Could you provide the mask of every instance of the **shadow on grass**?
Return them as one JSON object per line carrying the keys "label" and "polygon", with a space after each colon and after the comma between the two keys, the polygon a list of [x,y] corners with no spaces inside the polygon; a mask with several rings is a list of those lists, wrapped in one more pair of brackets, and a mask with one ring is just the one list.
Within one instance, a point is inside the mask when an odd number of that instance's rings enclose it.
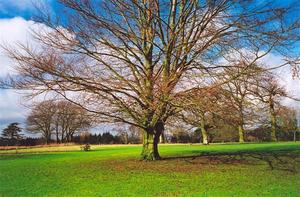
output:
{"label": "shadow on grass", "polygon": [[257,165],[266,164],[272,170],[280,170],[289,172],[293,173],[297,173],[300,169],[300,152],[297,150],[290,151],[284,150],[277,150],[275,151],[242,151],[231,153],[227,152],[221,153],[215,152],[203,152],[197,155],[185,156],[181,156],[167,157],[162,160],[173,160],[182,159],[187,162],[193,164],[196,159],[198,160],[204,157],[207,163],[207,159],[210,163],[217,164],[238,164]]}

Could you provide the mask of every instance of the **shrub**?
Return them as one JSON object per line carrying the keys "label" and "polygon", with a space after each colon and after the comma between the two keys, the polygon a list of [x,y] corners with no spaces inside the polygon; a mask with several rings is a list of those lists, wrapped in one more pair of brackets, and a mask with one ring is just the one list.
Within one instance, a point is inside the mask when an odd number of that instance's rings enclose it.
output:
{"label": "shrub", "polygon": [[91,146],[88,144],[84,144],[86,145],[81,146],[81,150],[86,151],[90,151],[91,150]]}

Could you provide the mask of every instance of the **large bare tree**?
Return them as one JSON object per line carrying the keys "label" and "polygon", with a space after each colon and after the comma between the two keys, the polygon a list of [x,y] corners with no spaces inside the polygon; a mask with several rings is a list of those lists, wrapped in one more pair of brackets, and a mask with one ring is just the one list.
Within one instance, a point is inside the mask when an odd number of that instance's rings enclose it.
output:
{"label": "large bare tree", "polygon": [[35,38],[43,45],[39,48],[35,48],[21,44],[22,51],[6,46],[9,55],[19,63],[17,69],[21,75],[12,83],[14,87],[34,89],[36,94],[52,91],[98,115],[103,121],[127,123],[143,129],[144,135],[142,158],[148,160],[155,160],[160,158],[158,151],[159,138],[168,119],[177,109],[173,102],[177,94],[197,85],[188,81],[188,77],[200,77],[211,74],[227,66],[220,61],[234,52],[247,61],[248,67],[273,50],[284,53],[287,48],[298,42],[299,18],[287,19],[288,14],[298,7],[292,4],[286,5],[271,1],[217,0],[110,0],[102,1],[80,0],[59,0],[65,8],[65,15],[61,16],[60,20],[55,20],[41,10],[41,14],[37,21],[46,25],[51,28],[34,32]]}

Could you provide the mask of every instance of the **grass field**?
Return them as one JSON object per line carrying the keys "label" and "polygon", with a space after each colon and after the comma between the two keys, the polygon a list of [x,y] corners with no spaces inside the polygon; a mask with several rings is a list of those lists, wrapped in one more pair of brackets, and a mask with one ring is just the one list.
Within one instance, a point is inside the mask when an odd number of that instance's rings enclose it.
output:
{"label": "grass field", "polygon": [[12,150],[0,151],[0,196],[300,196],[300,143],[287,142],[289,143],[244,144],[213,144],[208,146],[198,145],[160,145],[160,153],[165,159],[160,161],[144,162],[138,160],[141,146],[92,146],[92,152],[81,152],[78,146],[54,147],[26,149],[18,150],[18,155]]}

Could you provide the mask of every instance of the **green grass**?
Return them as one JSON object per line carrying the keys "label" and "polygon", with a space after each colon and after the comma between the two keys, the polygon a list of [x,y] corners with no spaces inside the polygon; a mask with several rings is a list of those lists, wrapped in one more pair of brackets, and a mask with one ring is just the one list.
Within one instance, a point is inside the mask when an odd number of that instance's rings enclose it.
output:
{"label": "green grass", "polygon": [[288,143],[240,144],[213,144],[208,146],[198,145],[160,145],[160,153],[165,159],[160,161],[148,162],[138,161],[141,146],[92,146],[93,151],[87,152],[81,152],[78,146],[25,149],[19,150],[17,155],[14,151],[0,151],[0,196],[300,196],[300,143],[286,142]]}

